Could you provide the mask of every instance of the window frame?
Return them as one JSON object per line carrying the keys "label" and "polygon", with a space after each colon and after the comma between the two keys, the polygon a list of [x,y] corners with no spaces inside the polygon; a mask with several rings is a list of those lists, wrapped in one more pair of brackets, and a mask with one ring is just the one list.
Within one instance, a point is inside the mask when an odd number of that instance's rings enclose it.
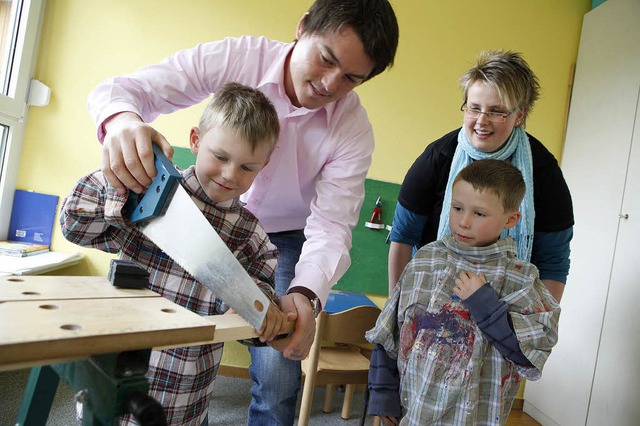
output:
{"label": "window frame", "polygon": [[4,155],[0,155],[2,162],[0,176],[0,239],[4,240],[7,236],[17,178],[20,164],[28,113],[28,99],[30,86],[35,72],[42,26],[46,4],[46,0],[23,0],[19,23],[9,86],[8,95],[0,94],[0,126],[6,127],[8,132],[5,146],[0,146],[0,150],[4,149]]}

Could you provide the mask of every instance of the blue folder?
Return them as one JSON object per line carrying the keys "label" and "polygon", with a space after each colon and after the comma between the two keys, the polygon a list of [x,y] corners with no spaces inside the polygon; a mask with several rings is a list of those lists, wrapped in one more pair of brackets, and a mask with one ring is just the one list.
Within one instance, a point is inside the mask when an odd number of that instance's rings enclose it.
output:
{"label": "blue folder", "polygon": [[59,196],[21,190],[15,190],[12,212],[9,227],[8,240],[31,243],[50,245],[58,201]]}

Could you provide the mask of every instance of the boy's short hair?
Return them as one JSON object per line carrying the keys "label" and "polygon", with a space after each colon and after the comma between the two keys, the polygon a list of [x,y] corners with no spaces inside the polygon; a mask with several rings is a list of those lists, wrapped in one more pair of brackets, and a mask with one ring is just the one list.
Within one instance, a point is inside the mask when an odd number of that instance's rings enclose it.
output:
{"label": "boy's short hair", "polygon": [[271,101],[259,90],[234,82],[229,82],[221,86],[215,93],[202,114],[199,123],[199,129],[203,134],[214,127],[223,126],[235,131],[248,142],[253,150],[260,144],[267,143],[272,151],[275,147],[279,138],[280,126],[277,113]]}
{"label": "boy's short hair", "polygon": [[367,76],[367,80],[381,73],[387,68],[393,65],[399,38],[399,28],[395,13],[388,0],[316,0],[310,8],[303,20],[301,30],[302,34],[320,34],[337,31],[345,25],[353,28],[363,45],[365,52],[374,63],[374,67],[371,73]]}
{"label": "boy's short hair", "polygon": [[497,91],[501,100],[505,103],[510,112],[520,112],[526,110],[530,113],[536,100],[540,97],[540,85],[538,79],[520,53],[501,50],[492,50],[482,52],[478,55],[477,64],[471,68],[459,79],[463,92],[463,100],[466,104],[469,87],[478,81],[485,82]]}
{"label": "boy's short hair", "polygon": [[509,162],[501,160],[489,159],[482,159],[473,162],[460,171],[454,180],[453,185],[462,180],[472,185],[475,190],[482,191],[488,190],[497,195],[502,202],[504,212],[509,212],[518,210],[526,191],[525,183],[521,171]]}

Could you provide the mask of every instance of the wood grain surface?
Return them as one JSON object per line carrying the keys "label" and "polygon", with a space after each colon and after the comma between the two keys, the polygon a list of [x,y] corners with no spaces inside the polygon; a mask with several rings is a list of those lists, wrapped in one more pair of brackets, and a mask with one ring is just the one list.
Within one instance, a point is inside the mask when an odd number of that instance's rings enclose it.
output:
{"label": "wood grain surface", "polygon": [[0,277],[0,370],[6,370],[86,358],[91,355],[155,347],[174,347],[242,339],[256,336],[255,330],[236,314],[202,317],[170,301],[147,289],[135,290],[115,288],[105,277],[25,276],[23,277]]}

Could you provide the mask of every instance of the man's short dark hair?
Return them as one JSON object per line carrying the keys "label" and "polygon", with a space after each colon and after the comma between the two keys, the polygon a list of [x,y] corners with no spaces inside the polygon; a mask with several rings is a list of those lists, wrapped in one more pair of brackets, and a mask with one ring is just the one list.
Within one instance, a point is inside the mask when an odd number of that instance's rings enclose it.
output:
{"label": "man's short dark hair", "polygon": [[397,20],[392,7],[388,0],[316,0],[309,10],[302,23],[302,34],[322,34],[338,30],[344,26],[348,26],[354,29],[362,42],[365,52],[374,63],[374,67],[371,73],[367,76],[367,80],[381,73],[387,68],[392,66],[398,45],[399,31]]}

